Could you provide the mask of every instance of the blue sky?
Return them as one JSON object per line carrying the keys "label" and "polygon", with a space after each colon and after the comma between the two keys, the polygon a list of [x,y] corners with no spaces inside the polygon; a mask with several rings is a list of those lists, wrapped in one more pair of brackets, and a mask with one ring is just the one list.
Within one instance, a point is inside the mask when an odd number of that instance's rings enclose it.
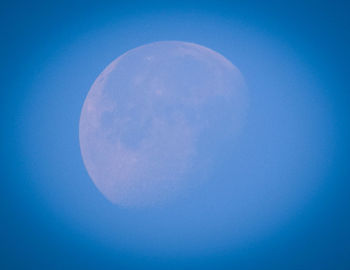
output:
{"label": "blue sky", "polygon": [[[1,239],[0,268],[5,269],[197,269],[350,269],[350,238],[349,133],[349,86],[348,82],[349,42],[349,5],[344,1],[229,1],[124,1],[30,1],[4,1],[0,7],[2,36],[1,49],[1,70],[3,86],[1,90],[2,127],[1,134],[1,162],[0,217]],[[237,144],[218,153],[220,160],[207,176],[212,180],[206,187],[195,191],[181,201],[162,208],[132,210],[119,208],[106,200],[89,179],[80,156],[78,133],[80,112],[87,93],[95,79],[108,64],[121,54],[140,45],[160,40],[178,40],[197,43],[219,52],[240,69],[249,87],[250,107],[245,126]]]}

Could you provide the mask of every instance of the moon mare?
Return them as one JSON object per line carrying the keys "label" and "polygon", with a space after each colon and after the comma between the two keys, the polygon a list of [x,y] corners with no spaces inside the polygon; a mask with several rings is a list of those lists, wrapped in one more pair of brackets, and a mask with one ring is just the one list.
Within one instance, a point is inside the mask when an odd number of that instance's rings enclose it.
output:
{"label": "moon mare", "polygon": [[85,100],[81,114],[79,132],[80,144],[83,160],[89,175],[96,186],[107,199],[116,204],[123,206],[139,206],[152,205],[174,198],[187,186],[201,181],[207,169],[217,158],[214,153],[226,143],[231,143],[239,129],[246,110],[246,97],[244,80],[238,69],[222,55],[210,49],[193,43],[174,41],[166,41],[153,43],[130,50],[113,61],[98,77],[92,86]]}

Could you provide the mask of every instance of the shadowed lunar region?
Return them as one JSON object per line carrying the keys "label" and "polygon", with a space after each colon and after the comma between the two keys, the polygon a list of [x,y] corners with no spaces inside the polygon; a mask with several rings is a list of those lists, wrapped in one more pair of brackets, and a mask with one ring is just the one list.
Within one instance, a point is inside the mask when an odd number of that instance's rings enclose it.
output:
{"label": "shadowed lunar region", "polygon": [[175,41],[166,41],[153,43],[130,50],[113,61],[98,77],[92,86],[87,96],[82,109],[79,130],[81,151],[85,166],[95,185],[108,200],[118,205],[126,207],[135,206],[151,206],[174,199],[195,181],[200,184],[212,164],[218,160],[215,154],[220,147],[224,147],[225,143],[234,141],[239,131],[247,109],[246,87],[242,75],[234,65],[219,53],[197,44]]}

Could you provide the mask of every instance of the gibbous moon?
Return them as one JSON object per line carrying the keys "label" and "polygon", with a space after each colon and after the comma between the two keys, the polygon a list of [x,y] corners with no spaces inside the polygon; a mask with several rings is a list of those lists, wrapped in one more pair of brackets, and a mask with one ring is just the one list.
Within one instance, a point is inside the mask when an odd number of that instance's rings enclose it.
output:
{"label": "gibbous moon", "polygon": [[174,41],[163,41],[138,47],[127,52],[116,59],[97,77],[86,98],[81,113],[79,131],[80,146],[84,163],[89,175],[96,186],[109,201],[124,207],[135,206],[147,206],[166,201],[173,198],[189,185],[199,182],[213,162],[220,162],[217,149],[221,148],[225,152],[225,145],[233,143],[242,123],[247,105],[244,80],[238,69],[227,59],[215,51],[193,43]]}

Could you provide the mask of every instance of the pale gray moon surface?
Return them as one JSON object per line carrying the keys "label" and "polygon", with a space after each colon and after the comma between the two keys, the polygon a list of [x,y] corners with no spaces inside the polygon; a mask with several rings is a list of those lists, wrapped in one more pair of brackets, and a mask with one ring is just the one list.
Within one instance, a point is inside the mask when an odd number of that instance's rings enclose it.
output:
{"label": "pale gray moon surface", "polygon": [[194,182],[200,182],[211,163],[218,157],[213,154],[218,147],[234,141],[244,119],[247,103],[244,80],[238,69],[227,59],[215,51],[193,43],[174,41],[165,41],[152,43],[130,50],[113,61],[98,77],[92,86],[85,100],[81,114],[79,130],[80,147],[84,163],[89,175],[96,186],[109,201],[124,207],[154,205],[174,198]]}

